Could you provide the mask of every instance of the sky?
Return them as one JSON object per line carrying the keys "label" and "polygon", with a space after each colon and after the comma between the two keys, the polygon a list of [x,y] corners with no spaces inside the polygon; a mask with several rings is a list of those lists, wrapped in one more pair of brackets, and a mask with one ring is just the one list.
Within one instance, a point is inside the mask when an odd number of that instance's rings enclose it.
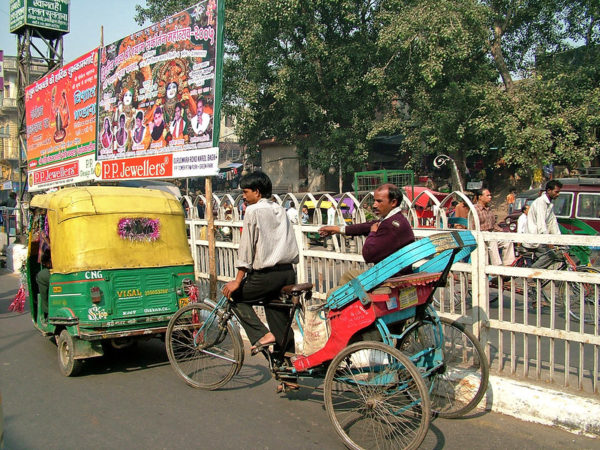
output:
{"label": "sky", "polygon": [[[140,26],[134,20],[136,4],[145,4],[144,0],[70,0],[70,32],[63,37],[64,51],[63,55],[65,64],[74,60],[85,53],[100,45],[101,27],[104,26],[104,43],[109,44],[122,38],[149,25]],[[1,1],[0,6],[0,50],[4,50],[4,55],[16,56],[16,36],[8,31],[9,25],[9,1]],[[35,50],[32,50],[32,56],[37,56]]]}

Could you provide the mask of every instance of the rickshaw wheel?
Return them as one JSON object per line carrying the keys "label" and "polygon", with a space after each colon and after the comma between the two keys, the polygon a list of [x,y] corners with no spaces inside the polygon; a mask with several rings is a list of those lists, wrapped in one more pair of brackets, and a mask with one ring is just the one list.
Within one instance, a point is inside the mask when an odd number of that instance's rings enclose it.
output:
{"label": "rickshaw wheel", "polygon": [[[457,418],[465,415],[479,404],[487,389],[489,376],[489,369],[484,351],[479,341],[470,330],[466,329],[462,324],[447,318],[441,317],[439,321],[443,338],[442,348],[443,360],[443,368],[425,379],[429,387],[431,405],[433,412],[440,417],[449,418]],[[406,354],[413,355],[420,353],[424,356],[415,362],[419,366],[424,365],[426,369],[431,360],[431,352],[422,353],[427,349],[433,350],[439,340],[435,332],[437,325],[434,318],[428,316],[423,319],[420,325],[410,331],[397,346]]]}
{"label": "rickshaw wheel", "polygon": [[425,384],[418,370],[410,360],[398,350],[381,342],[363,341],[348,346],[335,357],[328,368],[324,385],[324,397],[327,413],[338,435],[349,448],[417,449],[428,432],[431,414],[428,392]]}
{"label": "rickshaw wheel", "polygon": [[168,358],[176,374],[192,387],[210,390],[218,389],[224,385],[238,372],[243,362],[243,344],[240,336],[229,319],[224,330],[221,321],[221,314],[213,315],[213,307],[202,303],[193,303],[179,310],[171,319],[168,326],[165,340]]}
{"label": "rickshaw wheel", "polygon": [[65,376],[69,377],[72,376],[76,376],[80,371],[82,367],[82,359],[74,359],[74,338],[69,334],[67,330],[62,330],[59,336],[58,343],[58,360],[60,372]]}

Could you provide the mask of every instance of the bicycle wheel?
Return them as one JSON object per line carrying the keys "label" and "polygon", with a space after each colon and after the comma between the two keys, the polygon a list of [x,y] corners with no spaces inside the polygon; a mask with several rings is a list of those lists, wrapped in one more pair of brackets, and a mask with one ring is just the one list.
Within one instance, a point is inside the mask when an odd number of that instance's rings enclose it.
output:
{"label": "bicycle wheel", "polygon": [[[600,292],[598,286],[592,283],[571,282],[567,282],[570,290],[570,304],[569,313],[575,320],[580,321],[583,316],[584,323],[593,323],[596,317],[596,313]],[[580,266],[576,267],[576,272],[600,273],[600,271],[594,268],[586,266]]]}
{"label": "bicycle wheel", "polygon": [[168,358],[176,374],[188,384],[197,388],[213,390],[223,386],[238,372],[243,362],[243,344],[239,334],[229,320],[224,327],[222,313],[212,314],[214,308],[202,303],[195,303],[180,309],[171,319],[168,326],[165,339]]}
{"label": "bicycle wheel", "polygon": [[398,350],[380,342],[364,341],[349,345],[337,355],[328,367],[324,385],[324,397],[327,413],[337,433],[346,445],[351,448],[414,449],[420,445],[427,433],[431,414],[429,398],[425,384],[414,364]]}
{"label": "bicycle wheel", "polygon": [[[438,416],[448,418],[456,418],[464,415],[477,406],[487,390],[489,375],[489,369],[482,346],[472,333],[461,324],[446,318],[440,318],[443,339],[442,346],[443,363],[442,370],[434,371],[431,376],[426,378],[429,385],[430,397],[432,409]],[[421,324],[407,333],[399,344],[399,348],[406,354],[411,355],[422,354],[421,358],[415,362],[417,366],[431,369],[433,363],[433,351],[439,344],[439,335],[436,331],[437,325],[434,318],[429,316],[424,319]]]}

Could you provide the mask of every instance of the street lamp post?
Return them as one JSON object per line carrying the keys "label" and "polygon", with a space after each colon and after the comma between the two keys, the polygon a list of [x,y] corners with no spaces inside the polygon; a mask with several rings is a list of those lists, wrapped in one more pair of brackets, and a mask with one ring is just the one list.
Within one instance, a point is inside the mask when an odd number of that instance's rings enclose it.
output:
{"label": "street lamp post", "polygon": [[452,168],[456,177],[459,187],[460,191],[462,192],[464,191],[461,180],[459,175],[457,166],[455,162],[452,158],[445,154],[441,154],[434,158],[433,164],[436,168],[440,168],[446,164],[449,160],[452,164]]}

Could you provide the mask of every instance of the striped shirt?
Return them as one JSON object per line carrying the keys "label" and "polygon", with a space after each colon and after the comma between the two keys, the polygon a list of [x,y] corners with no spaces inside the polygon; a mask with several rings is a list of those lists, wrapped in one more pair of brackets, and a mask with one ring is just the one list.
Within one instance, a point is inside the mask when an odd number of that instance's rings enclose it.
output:
{"label": "striped shirt", "polygon": [[243,230],[239,247],[236,268],[251,270],[258,270],[272,267],[276,265],[289,263],[296,264],[300,259],[292,224],[288,220],[285,209],[278,204],[265,199],[261,199],[256,203],[247,207],[243,222]]}
{"label": "striped shirt", "polygon": [[498,231],[500,228],[496,227],[495,216],[491,209],[488,207],[483,207],[479,202],[474,205],[477,212],[480,225],[480,231]]}

